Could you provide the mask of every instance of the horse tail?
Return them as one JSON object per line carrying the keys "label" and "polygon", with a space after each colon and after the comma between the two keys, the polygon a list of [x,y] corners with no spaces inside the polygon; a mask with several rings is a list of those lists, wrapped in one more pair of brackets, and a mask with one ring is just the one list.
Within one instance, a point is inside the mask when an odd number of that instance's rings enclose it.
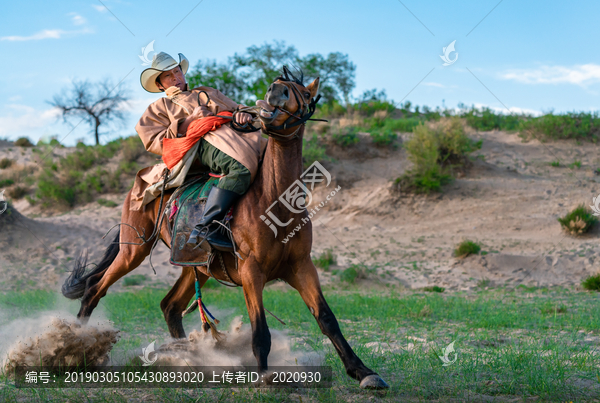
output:
{"label": "horse tail", "polygon": [[82,298],[85,292],[88,278],[103,272],[112,264],[119,252],[120,231],[117,231],[117,234],[113,242],[108,246],[100,263],[92,270],[86,274],[85,272],[87,265],[87,251],[79,255],[75,261],[75,266],[73,270],[62,286],[62,293],[66,298],[73,299]]}

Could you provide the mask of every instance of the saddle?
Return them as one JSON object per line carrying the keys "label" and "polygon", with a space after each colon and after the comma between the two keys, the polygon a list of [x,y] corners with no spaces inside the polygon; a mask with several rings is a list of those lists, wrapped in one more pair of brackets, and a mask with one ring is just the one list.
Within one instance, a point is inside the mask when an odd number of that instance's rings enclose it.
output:
{"label": "saddle", "polygon": [[[170,263],[179,266],[199,266],[206,265],[208,257],[206,252],[200,248],[186,243],[195,225],[201,219],[205,206],[207,197],[212,187],[217,185],[219,178],[207,173],[199,175],[196,175],[186,178],[186,181],[174,192],[166,206],[165,213],[169,221],[169,226],[172,242]],[[225,218],[225,223],[231,219],[231,210]]]}

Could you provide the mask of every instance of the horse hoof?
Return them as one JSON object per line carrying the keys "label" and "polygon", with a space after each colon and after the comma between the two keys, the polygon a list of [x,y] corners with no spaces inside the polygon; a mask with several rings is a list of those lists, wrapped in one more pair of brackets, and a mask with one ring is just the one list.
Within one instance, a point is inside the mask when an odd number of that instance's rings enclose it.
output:
{"label": "horse hoof", "polygon": [[360,382],[360,387],[363,389],[385,389],[389,388],[389,385],[378,375],[374,374],[366,377]]}

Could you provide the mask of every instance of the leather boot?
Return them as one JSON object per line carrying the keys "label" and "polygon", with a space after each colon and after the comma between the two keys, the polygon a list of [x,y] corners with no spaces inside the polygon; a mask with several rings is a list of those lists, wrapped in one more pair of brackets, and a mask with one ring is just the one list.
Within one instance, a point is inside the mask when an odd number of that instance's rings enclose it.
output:
{"label": "leather boot", "polygon": [[213,187],[208,196],[202,217],[191,233],[187,243],[195,245],[202,241],[200,248],[211,253],[213,248],[217,250],[229,252],[233,250],[233,245],[228,235],[224,233],[222,226],[218,224],[211,224],[213,220],[222,221],[235,201],[241,196],[235,192],[215,187]]}

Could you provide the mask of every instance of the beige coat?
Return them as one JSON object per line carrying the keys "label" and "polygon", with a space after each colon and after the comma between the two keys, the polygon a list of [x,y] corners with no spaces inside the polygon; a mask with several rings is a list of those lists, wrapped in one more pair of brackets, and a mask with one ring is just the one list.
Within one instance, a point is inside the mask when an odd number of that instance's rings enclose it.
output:
{"label": "beige coat", "polygon": [[[217,114],[222,111],[234,111],[239,105],[214,88],[200,86],[190,91],[186,90],[172,99],[165,97],[161,98],[150,105],[144,113],[136,126],[136,131],[140,137],[147,151],[162,156],[162,138],[177,138],[178,127],[185,119],[200,104],[207,105],[211,112]],[[268,141],[261,136],[260,132],[242,133],[235,131],[226,124],[219,128],[206,134],[203,138],[214,146],[232,157],[244,165],[251,173],[251,178],[253,181],[258,169],[258,164]],[[163,171],[167,166],[163,163],[141,169],[136,176],[131,199],[130,210],[138,210],[159,195],[163,185],[162,176]],[[182,184],[194,161],[198,147],[199,141],[172,170],[166,188],[173,188]],[[207,103],[206,95],[199,91],[205,91],[211,100]]]}

